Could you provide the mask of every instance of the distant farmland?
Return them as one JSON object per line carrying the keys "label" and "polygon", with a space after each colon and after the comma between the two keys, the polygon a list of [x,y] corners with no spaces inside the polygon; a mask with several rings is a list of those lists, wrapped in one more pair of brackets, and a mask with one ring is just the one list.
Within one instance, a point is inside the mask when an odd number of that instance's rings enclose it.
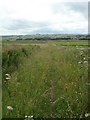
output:
{"label": "distant farmland", "polygon": [[88,41],[86,40],[81,40],[83,41],[77,40],[60,40],[56,41],[56,40],[53,41],[51,40],[43,42],[44,41],[21,41],[17,40],[19,41],[3,41],[2,44],[2,82],[3,86],[2,88],[3,92],[2,105],[2,114],[3,118],[23,118],[26,116],[37,118],[81,118],[89,116],[88,111],[88,84],[89,86],[88,79],[88,58],[89,60],[88,51]]}

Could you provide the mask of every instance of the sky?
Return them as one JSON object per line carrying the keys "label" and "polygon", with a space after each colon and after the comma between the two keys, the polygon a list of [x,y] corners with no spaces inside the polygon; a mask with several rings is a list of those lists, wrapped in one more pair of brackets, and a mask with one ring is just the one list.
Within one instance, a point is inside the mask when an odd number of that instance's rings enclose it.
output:
{"label": "sky", "polygon": [[88,0],[71,0],[73,1],[67,0],[0,0],[0,35],[18,35],[37,34],[88,34]]}

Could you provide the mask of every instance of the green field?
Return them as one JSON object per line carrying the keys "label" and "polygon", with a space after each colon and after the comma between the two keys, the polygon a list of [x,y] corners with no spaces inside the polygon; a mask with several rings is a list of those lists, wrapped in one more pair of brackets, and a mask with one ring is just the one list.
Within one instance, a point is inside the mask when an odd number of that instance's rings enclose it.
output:
{"label": "green field", "polygon": [[[88,113],[88,42],[86,41],[74,41],[66,41],[62,40],[60,41],[51,41],[43,42],[33,41],[7,41],[2,42],[2,82],[3,86],[2,88],[3,92],[2,105],[3,105],[2,110],[2,114],[3,118],[24,118],[26,114],[28,116],[32,115],[36,118],[76,118],[85,117],[85,114]],[[10,74],[10,79],[8,80],[6,79],[6,75],[4,74]],[[14,109],[10,110],[6,107],[10,106]]]}

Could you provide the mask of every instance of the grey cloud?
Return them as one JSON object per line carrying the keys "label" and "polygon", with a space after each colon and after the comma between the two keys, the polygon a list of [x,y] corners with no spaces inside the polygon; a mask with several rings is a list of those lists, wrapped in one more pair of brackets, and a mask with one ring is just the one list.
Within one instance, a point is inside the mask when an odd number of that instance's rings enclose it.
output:
{"label": "grey cloud", "polygon": [[32,28],[32,29],[36,27],[38,27],[47,26],[48,24],[49,23],[41,22],[36,22],[24,20],[11,20],[10,23],[9,21],[7,25],[7,23],[3,25],[3,29],[4,28],[8,30],[17,30],[24,29],[28,29]]}
{"label": "grey cloud", "polygon": [[[41,26],[41,24],[39,28],[38,26],[35,30],[35,27],[27,30],[27,28],[20,30],[18,30],[18,33],[23,34],[53,34],[51,33],[58,34],[62,32],[59,30],[53,30],[53,29],[48,26],[50,25],[46,26]],[[15,32],[17,30],[12,31]],[[64,34],[64,29],[63,32]]]}
{"label": "grey cloud", "polygon": [[66,3],[66,5],[72,10],[76,12],[77,12],[81,13],[87,20],[88,14],[88,3],[86,2],[74,2],[76,3],[72,2]]}
{"label": "grey cloud", "polygon": [[17,34],[19,35],[22,34],[20,35],[24,34],[22,35],[29,34],[83,34],[84,32],[84,34],[88,32],[82,29],[73,29],[73,30],[66,28],[65,29],[63,28],[62,30],[58,30],[52,29],[48,26],[46,27],[38,27],[38,29],[30,29],[32,30],[28,29],[27,31],[27,28],[20,30],[21,29],[17,30],[11,30],[7,31],[7,34],[11,34],[12,35]]}
{"label": "grey cloud", "polygon": [[[13,34],[17,33],[18,34],[39,34],[37,33],[44,34],[53,34],[51,33],[58,34],[68,34],[66,33],[70,34],[83,33],[84,31],[84,29],[75,29],[75,28],[71,30],[71,27],[70,29],[65,27],[64,25],[62,29],[52,29],[51,26],[52,26],[51,23],[45,22],[36,22],[24,20],[13,20],[11,21],[7,24],[5,24],[4,28],[7,32],[8,31]],[[68,25],[68,20],[67,23]]]}
{"label": "grey cloud", "polygon": [[[4,29],[13,33],[28,34],[42,33],[42,34],[46,33],[47,34],[53,33],[57,34],[62,33],[60,34],[67,33],[77,33],[75,32],[79,33],[77,32],[81,33],[80,32],[82,33],[83,31],[82,29],[72,30],[67,28],[66,30],[66,28],[61,30],[57,29],[59,30],[54,30],[48,26],[52,25],[51,24],[50,22],[44,22],[46,21],[38,22],[38,21],[36,22],[28,20],[24,20],[20,19],[16,18],[18,19],[9,19],[3,22],[2,28],[4,28]],[[69,2],[67,3],[57,3],[52,5],[51,8],[54,14],[60,14],[60,12],[65,12],[65,14],[68,14],[70,10],[73,11],[78,12],[84,16],[86,19],[88,15],[88,8],[87,3],[82,3],[78,2],[72,3],[74,2]],[[68,21],[68,19],[66,20],[68,25],[69,22],[73,22],[72,21]],[[62,15],[61,17],[63,17]],[[66,11],[63,11],[64,10]]]}
{"label": "grey cloud", "polygon": [[53,4],[52,7],[51,7],[53,12],[57,14],[58,13],[59,15],[60,12],[64,12],[65,9],[67,12],[67,14],[71,11],[79,12],[81,14],[86,18],[88,17],[88,3],[86,2],[63,2],[65,3],[60,2],[59,3]]}
{"label": "grey cloud", "polygon": [[87,32],[82,30],[83,29],[73,29],[71,32],[71,29],[65,28],[64,28],[61,30],[57,30],[51,29],[48,25],[47,27],[43,27],[36,29],[38,30],[33,30],[32,32],[28,31],[29,32],[25,34],[36,34],[34,33],[39,34],[37,33],[42,34],[79,34]]}
{"label": "grey cloud", "polygon": [[54,34],[59,33],[57,34],[61,33],[57,30],[52,30],[52,29],[48,27],[49,28],[45,27],[47,28],[43,27],[41,28],[40,28],[37,30],[33,31],[33,33],[35,33],[45,34],[49,34],[56,33]]}

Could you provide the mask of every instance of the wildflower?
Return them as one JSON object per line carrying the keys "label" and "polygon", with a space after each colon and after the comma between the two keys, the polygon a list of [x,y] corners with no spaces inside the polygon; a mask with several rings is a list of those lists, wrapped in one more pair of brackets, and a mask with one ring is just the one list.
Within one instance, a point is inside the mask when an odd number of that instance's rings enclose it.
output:
{"label": "wildflower", "polygon": [[31,118],[33,118],[33,115],[31,115]]}
{"label": "wildflower", "polygon": [[31,118],[31,116],[28,116],[28,118]]}
{"label": "wildflower", "polygon": [[83,115],[81,113],[80,118],[83,118]]}
{"label": "wildflower", "polygon": [[25,119],[26,118],[29,116],[25,115]]}
{"label": "wildflower", "polygon": [[80,55],[83,55],[83,51],[81,51]]}
{"label": "wildflower", "polygon": [[84,63],[87,63],[87,61],[84,61]]}
{"label": "wildflower", "polygon": [[33,120],[33,115],[29,116],[25,115],[25,118],[32,119]]}
{"label": "wildflower", "polygon": [[10,77],[6,77],[6,80],[10,80]]}
{"label": "wildflower", "polygon": [[10,77],[10,74],[4,74],[8,77]]}
{"label": "wildflower", "polygon": [[10,76],[10,74],[5,74],[6,76]]}
{"label": "wildflower", "polygon": [[13,111],[13,107],[11,106],[7,106],[7,109],[11,111]]}
{"label": "wildflower", "polygon": [[90,83],[86,82],[86,85],[90,85]]}
{"label": "wildflower", "polygon": [[86,113],[85,116],[85,117],[89,117],[90,115],[90,113]]}
{"label": "wildflower", "polygon": [[83,59],[86,60],[85,56]]}
{"label": "wildflower", "polygon": [[6,76],[6,80],[10,80],[11,77],[10,74],[5,74]]}
{"label": "wildflower", "polygon": [[79,61],[78,63],[81,64],[83,62]]}

